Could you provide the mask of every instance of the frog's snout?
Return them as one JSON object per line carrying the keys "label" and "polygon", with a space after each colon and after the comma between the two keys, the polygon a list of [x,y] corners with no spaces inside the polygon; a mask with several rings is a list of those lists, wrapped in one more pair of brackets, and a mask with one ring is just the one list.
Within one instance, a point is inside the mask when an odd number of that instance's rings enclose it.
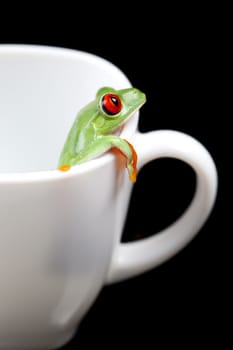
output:
{"label": "frog's snout", "polygon": [[130,89],[125,89],[124,96],[125,101],[129,102],[128,103],[128,105],[141,106],[146,102],[146,97],[145,93],[144,93],[140,90],[136,88],[128,88]]}
{"label": "frog's snout", "polygon": [[146,101],[146,97],[145,93],[142,92],[142,91],[135,88],[134,87],[133,92],[135,96],[135,99],[138,100],[139,100],[143,103],[147,102]]}

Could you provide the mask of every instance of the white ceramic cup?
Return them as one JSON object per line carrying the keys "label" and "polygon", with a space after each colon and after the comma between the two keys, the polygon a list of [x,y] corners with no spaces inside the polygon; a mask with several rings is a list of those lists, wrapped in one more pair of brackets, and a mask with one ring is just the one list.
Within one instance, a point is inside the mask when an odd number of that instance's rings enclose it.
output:
{"label": "white ceramic cup", "polygon": [[191,136],[173,130],[164,130],[141,133],[137,130],[139,113],[128,121],[121,135],[133,144],[138,155],[138,168],[152,160],[163,157],[172,157],[184,161],[194,169],[197,177],[196,192],[188,208],[180,218],[161,232],[146,239],[121,244],[121,237],[130,197],[132,186],[125,168],[120,166],[116,156],[110,152],[98,158],[63,172],[56,170],[58,158],[69,129],[79,109],[93,98],[98,88],[105,85],[118,89],[127,87],[131,85],[124,73],[108,61],[91,54],[74,50],[43,46],[21,45],[0,45],[0,234],[0,349],[54,349],[66,343],[76,331],[80,322],[104,285],[129,278],[155,267],[164,262],[182,249],[197,233],[208,217],[215,201],[217,186],[217,176],[215,164],[206,148]]}

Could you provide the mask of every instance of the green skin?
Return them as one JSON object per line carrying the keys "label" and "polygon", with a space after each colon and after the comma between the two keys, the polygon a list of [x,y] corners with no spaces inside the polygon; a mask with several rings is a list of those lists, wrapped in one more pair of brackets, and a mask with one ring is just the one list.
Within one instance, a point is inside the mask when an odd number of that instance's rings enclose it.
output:
{"label": "green skin", "polygon": [[[126,165],[129,175],[130,181],[136,181],[136,170],[137,155],[132,145],[128,142],[115,134],[124,124],[146,101],[146,97],[144,93],[135,88],[129,88],[118,90],[108,87],[102,87],[97,91],[95,99],[80,110],[69,133],[60,156],[58,165],[59,169],[64,171],[77,164],[80,164],[99,156],[113,148],[118,150],[126,159]],[[101,102],[103,97],[108,94],[113,94],[118,96],[121,103],[121,107],[120,111],[113,115],[109,115],[103,107]]]}

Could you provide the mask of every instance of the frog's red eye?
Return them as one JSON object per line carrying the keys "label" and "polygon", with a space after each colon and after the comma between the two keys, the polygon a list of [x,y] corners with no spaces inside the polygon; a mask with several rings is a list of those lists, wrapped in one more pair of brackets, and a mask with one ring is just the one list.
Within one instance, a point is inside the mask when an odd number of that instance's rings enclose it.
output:
{"label": "frog's red eye", "polygon": [[122,105],[120,98],[115,94],[110,93],[106,94],[102,97],[101,104],[103,111],[108,115],[113,115],[117,114],[121,111]]}

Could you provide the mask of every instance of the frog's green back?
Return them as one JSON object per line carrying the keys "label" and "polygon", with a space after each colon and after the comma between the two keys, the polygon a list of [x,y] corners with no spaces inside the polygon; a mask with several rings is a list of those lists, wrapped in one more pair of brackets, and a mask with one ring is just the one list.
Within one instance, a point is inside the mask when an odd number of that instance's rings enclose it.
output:
{"label": "frog's green back", "polygon": [[95,118],[98,113],[98,108],[97,110],[95,101],[92,101],[78,112],[78,113],[69,132],[61,153],[59,161],[59,165],[65,164],[69,164],[70,159],[75,153],[80,152],[82,148],[86,147],[86,146],[91,138],[94,137],[95,131],[93,128],[92,123],[93,118]]}

